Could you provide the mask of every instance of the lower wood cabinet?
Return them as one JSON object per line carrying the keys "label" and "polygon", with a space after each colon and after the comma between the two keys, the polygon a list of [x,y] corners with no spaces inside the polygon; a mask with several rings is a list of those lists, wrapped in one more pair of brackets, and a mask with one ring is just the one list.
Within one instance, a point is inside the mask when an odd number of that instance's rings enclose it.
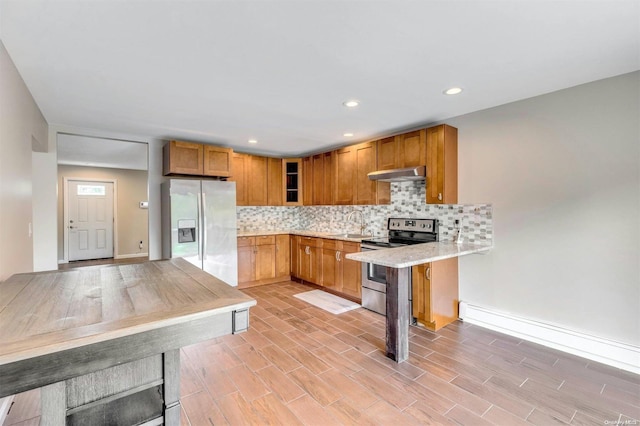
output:
{"label": "lower wood cabinet", "polygon": [[412,305],[413,315],[419,323],[432,330],[437,330],[454,321],[458,318],[458,305],[459,301],[458,290],[458,258],[451,258],[412,267]]}
{"label": "lower wood cabinet", "polygon": [[238,283],[241,288],[264,284],[286,281],[290,280],[290,274],[289,235],[263,235],[261,236],[238,237]]}
{"label": "lower wood cabinet", "polygon": [[322,256],[321,251],[322,243],[322,239],[311,237],[304,237],[300,236],[298,242],[298,260],[299,264],[298,273],[298,278],[309,282],[315,284],[321,285],[322,279]]}
{"label": "lower wood cabinet", "polygon": [[345,254],[360,252],[360,244],[355,242],[291,235],[261,235],[255,236],[238,237],[238,280],[240,288],[285,281],[295,277],[309,283],[325,287],[330,291],[357,300],[361,300],[361,262],[346,259]]}
{"label": "lower wood cabinet", "polygon": [[361,299],[361,293],[362,283],[361,279],[362,263],[354,260],[346,259],[344,255],[351,253],[360,252],[360,244],[352,242],[342,242],[342,250],[340,251],[339,258],[341,277],[341,281],[342,287],[341,292],[354,298]]}

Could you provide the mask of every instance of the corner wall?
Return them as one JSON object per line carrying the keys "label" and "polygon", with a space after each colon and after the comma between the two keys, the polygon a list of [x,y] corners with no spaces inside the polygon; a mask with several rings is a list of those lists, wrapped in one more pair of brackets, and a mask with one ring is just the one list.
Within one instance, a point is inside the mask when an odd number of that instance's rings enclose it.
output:
{"label": "corner wall", "polygon": [[493,206],[494,249],[486,256],[468,256],[460,259],[460,296],[463,301],[482,308],[636,346],[640,344],[640,188],[640,71],[446,120],[459,129],[459,200],[465,203],[491,202]]}
{"label": "corner wall", "polygon": [[33,228],[32,211],[32,144],[46,146],[48,125],[12,61],[3,43],[0,40],[0,116],[0,282],[16,273],[33,271],[33,241],[30,232]]}

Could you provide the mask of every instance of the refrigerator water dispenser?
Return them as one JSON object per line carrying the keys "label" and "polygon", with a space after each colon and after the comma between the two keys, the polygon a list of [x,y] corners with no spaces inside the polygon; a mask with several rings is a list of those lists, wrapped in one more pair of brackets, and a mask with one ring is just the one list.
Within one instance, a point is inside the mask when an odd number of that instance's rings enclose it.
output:
{"label": "refrigerator water dispenser", "polygon": [[196,230],[196,220],[189,219],[187,220],[178,220],[178,243],[184,243],[195,242]]}

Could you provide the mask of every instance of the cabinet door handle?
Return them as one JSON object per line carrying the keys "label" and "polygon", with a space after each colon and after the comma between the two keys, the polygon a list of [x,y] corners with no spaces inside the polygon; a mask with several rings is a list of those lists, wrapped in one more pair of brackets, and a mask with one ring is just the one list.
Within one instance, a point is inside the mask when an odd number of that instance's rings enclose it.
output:
{"label": "cabinet door handle", "polygon": [[307,246],[305,248],[305,252],[308,256],[310,253],[310,248],[311,247]]}
{"label": "cabinet door handle", "polygon": [[431,269],[429,266],[425,271],[425,279],[430,281],[431,277]]}
{"label": "cabinet door handle", "polygon": [[338,251],[339,257],[339,261],[341,261],[342,260],[341,255],[342,255],[341,251]]}
{"label": "cabinet door handle", "polygon": [[441,201],[442,201],[443,197],[442,198],[442,193],[438,193],[438,200]]}
{"label": "cabinet door handle", "polygon": [[336,251],[335,254],[336,261],[339,261],[339,251]]}

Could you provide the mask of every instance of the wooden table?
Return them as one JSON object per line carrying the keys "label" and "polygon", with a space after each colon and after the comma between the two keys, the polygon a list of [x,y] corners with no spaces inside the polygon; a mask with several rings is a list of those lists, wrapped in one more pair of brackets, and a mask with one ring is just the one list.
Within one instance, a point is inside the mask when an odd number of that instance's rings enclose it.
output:
{"label": "wooden table", "polygon": [[492,249],[493,245],[483,244],[457,244],[453,242],[431,242],[400,247],[347,254],[346,259],[386,266],[386,356],[397,362],[403,362],[409,358],[409,318],[410,314],[409,299],[409,290],[412,266],[477,253],[487,252]]}
{"label": "wooden table", "polygon": [[42,425],[121,424],[161,424],[178,425],[180,421],[179,388],[179,348],[204,340],[246,330],[249,325],[249,308],[256,304],[255,300],[181,259],[14,275],[0,285],[0,398],[42,386]]}

